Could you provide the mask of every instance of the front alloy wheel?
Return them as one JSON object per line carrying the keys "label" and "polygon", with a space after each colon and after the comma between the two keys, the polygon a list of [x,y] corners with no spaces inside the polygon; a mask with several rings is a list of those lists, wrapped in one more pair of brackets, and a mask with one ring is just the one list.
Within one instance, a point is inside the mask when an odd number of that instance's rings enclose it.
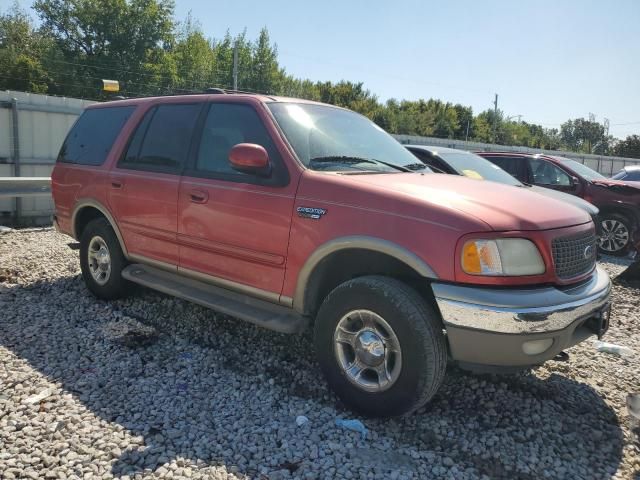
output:
{"label": "front alloy wheel", "polygon": [[409,413],[421,407],[434,396],[443,380],[447,361],[447,348],[440,317],[426,299],[413,288],[397,279],[380,276],[363,276],[345,282],[337,286],[324,300],[317,314],[314,331],[314,341],[317,358],[328,384],[346,405],[367,416],[395,416]]}
{"label": "front alloy wheel", "polygon": [[402,356],[400,343],[395,333],[389,324],[380,315],[368,310],[354,310],[343,316],[338,323],[334,333],[335,353],[339,364],[347,379],[357,387],[369,392],[381,392],[391,387],[399,377],[402,366]]}
{"label": "front alloy wheel", "polygon": [[620,255],[624,254],[629,244],[630,238],[630,229],[628,224],[628,220],[620,215],[614,214],[604,217],[601,221],[601,227],[602,231],[598,243],[599,248],[603,253],[613,255]]}

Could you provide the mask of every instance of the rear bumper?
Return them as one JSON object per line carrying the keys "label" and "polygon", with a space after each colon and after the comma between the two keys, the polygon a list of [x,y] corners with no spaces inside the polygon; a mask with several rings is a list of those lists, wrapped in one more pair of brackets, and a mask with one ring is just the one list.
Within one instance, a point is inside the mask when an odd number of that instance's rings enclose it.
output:
{"label": "rear bumper", "polygon": [[594,334],[601,336],[608,326],[611,283],[605,271],[598,266],[590,278],[578,286],[562,289],[547,287],[527,289],[504,289],[433,283],[432,288],[445,325],[452,358],[457,361],[466,363],[495,366],[524,366],[540,364],[567,348]]}

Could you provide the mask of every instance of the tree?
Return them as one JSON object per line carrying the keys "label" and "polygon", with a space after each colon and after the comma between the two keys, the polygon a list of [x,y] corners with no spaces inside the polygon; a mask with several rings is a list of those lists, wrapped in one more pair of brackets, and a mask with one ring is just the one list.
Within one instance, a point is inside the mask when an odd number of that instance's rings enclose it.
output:
{"label": "tree", "polygon": [[168,52],[173,59],[176,69],[176,85],[179,89],[190,90],[203,90],[215,83],[215,72],[216,68],[214,51],[210,42],[203,33],[199,24],[193,20],[190,13],[185,22],[181,23],[181,28],[177,36],[175,44]]}
{"label": "tree", "polygon": [[28,91],[103,100],[109,96],[101,90],[101,79],[120,80],[122,95],[137,96],[204,91],[208,87],[232,88],[234,49],[238,52],[238,88],[242,90],[310,99],[349,108],[366,116],[391,133],[474,140],[482,142],[550,149],[566,148],[576,151],[608,155],[612,152],[622,155],[639,157],[637,135],[616,143],[616,139],[605,134],[605,127],[591,118],[567,120],[558,131],[530,123],[510,121],[501,111],[486,110],[475,116],[470,107],[434,99],[402,100],[390,99],[383,103],[360,82],[342,80],[338,82],[314,81],[289,75],[279,63],[277,46],[271,39],[267,29],[263,28],[255,40],[248,39],[245,31],[233,37],[228,31],[219,39],[208,38],[190,14],[182,23],[173,20],[174,0],[36,0],[33,8],[42,21],[39,28],[35,27],[28,13],[15,6],[0,16],[0,87]]}
{"label": "tree", "polygon": [[456,116],[458,125],[454,133],[455,138],[463,140],[473,138],[474,133],[473,128],[473,111],[471,107],[467,107],[460,104],[456,104],[452,107],[456,112]]}
{"label": "tree", "polygon": [[104,78],[120,80],[124,85],[124,93],[141,94],[155,92],[164,85],[157,83],[158,72],[167,72],[165,49],[170,48],[175,39],[173,17],[174,5],[172,0],[77,0],[73,1],[55,0],[37,0],[33,7],[42,21],[42,31],[53,38],[64,55],[64,61],[60,61],[56,68],[57,76],[64,76],[64,83],[68,85],[74,84],[77,88],[66,88],[67,92],[73,93],[89,86],[96,86]]}
{"label": "tree", "polygon": [[608,150],[608,140],[605,135],[605,126],[595,121],[579,118],[574,120],[569,120],[561,125],[560,136],[562,143],[571,150],[586,153],[593,153],[595,147],[599,146],[599,150]]}
{"label": "tree", "polygon": [[271,93],[275,93],[280,89],[282,81],[282,72],[280,71],[277,59],[277,45],[271,45],[269,34],[265,27],[260,32],[259,37],[252,49],[252,63],[251,74],[249,80],[249,88],[258,92]]}
{"label": "tree", "polygon": [[6,14],[0,15],[0,88],[39,93],[46,93],[48,89],[48,72],[41,60],[45,52],[53,47],[52,42],[35,29],[30,16],[15,3]]}
{"label": "tree", "polygon": [[631,135],[627,136],[625,140],[621,140],[616,143],[613,150],[615,155],[623,157],[633,158],[640,159],[640,135]]}

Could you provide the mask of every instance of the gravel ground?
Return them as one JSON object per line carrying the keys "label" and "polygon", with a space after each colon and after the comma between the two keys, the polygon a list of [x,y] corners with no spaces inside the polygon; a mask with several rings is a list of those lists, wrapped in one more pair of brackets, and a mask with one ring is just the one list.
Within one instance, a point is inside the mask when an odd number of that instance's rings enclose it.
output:
{"label": "gravel ground", "polygon": [[[70,239],[49,230],[28,230],[0,235],[0,478],[217,478],[415,478],[486,479],[595,478],[640,479],[640,447],[625,406],[626,393],[640,390],[640,290],[622,286],[614,287],[615,322],[605,339],[634,349],[631,359],[596,352],[591,341],[570,350],[568,362],[550,362],[532,372],[504,376],[472,375],[450,366],[445,384],[429,406],[406,418],[386,420],[361,419],[369,430],[366,438],[335,426],[336,418],[359,418],[343,407],[326,386],[315,363],[309,335],[299,337],[276,334],[151,291],[139,289],[127,300],[106,303],[89,296],[79,274],[78,252],[66,247]],[[613,275],[624,269],[624,261],[602,263]],[[308,423],[297,427],[296,416],[308,416]]]}

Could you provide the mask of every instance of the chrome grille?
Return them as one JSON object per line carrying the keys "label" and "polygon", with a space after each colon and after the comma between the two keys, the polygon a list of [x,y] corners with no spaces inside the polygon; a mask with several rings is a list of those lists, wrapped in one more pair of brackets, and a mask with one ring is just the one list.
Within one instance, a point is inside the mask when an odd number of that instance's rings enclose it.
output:
{"label": "chrome grille", "polygon": [[552,241],[552,252],[557,276],[561,279],[569,279],[586,273],[592,270],[596,262],[596,236],[594,232],[589,232],[575,236],[557,238]]}

